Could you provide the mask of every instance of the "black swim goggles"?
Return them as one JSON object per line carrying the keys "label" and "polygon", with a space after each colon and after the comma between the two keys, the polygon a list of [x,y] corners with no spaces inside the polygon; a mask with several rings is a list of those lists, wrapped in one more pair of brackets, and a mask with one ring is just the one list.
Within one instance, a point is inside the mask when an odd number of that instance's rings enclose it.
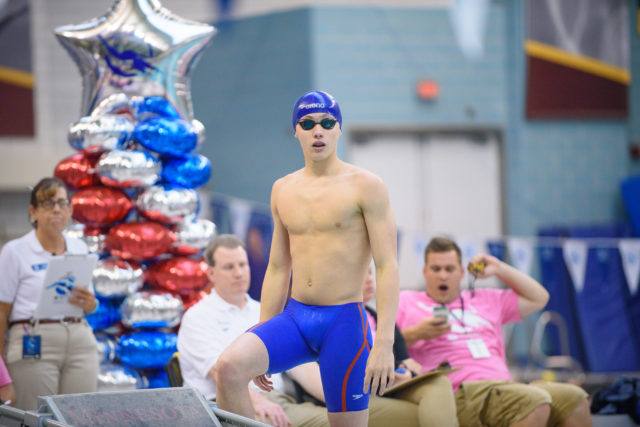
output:
{"label": "black swim goggles", "polygon": [[337,122],[337,120],[330,118],[325,118],[318,122],[311,119],[305,119],[298,121],[298,125],[299,124],[303,130],[307,131],[312,130],[318,123],[323,129],[328,130],[333,129]]}

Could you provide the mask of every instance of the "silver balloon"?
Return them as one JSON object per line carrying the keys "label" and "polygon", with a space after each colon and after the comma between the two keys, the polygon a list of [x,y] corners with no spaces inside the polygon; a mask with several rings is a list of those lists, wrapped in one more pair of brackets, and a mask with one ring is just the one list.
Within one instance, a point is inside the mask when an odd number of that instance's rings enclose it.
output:
{"label": "silver balloon", "polygon": [[131,264],[123,260],[115,259],[100,260],[93,272],[93,282],[96,293],[101,296],[106,298],[125,297],[139,290],[143,284],[143,272],[142,268],[132,266]]}
{"label": "silver balloon", "polygon": [[104,248],[105,234],[86,234],[86,227],[83,223],[73,222],[63,232],[64,236],[83,240],[87,246],[89,252],[99,254],[104,252]]}
{"label": "silver balloon", "polygon": [[100,365],[100,369],[98,375],[98,384],[97,391],[122,391],[133,390],[141,388],[146,388],[146,383],[144,380],[135,370],[111,363],[104,363]]}
{"label": "silver balloon", "polygon": [[119,114],[126,113],[133,115],[131,104],[132,101],[130,97],[123,93],[115,93],[103,99],[91,112],[91,117],[97,118],[107,114]]}
{"label": "silver balloon", "polygon": [[68,238],[82,239],[84,236],[85,225],[81,223],[74,221],[67,226],[63,231],[63,235]]}
{"label": "silver balloon", "polygon": [[180,321],[183,311],[183,304],[180,298],[168,293],[138,292],[127,297],[121,306],[122,318],[122,322],[125,326],[133,328],[147,328],[170,327],[176,326]]}
{"label": "silver balloon", "polygon": [[186,217],[193,216],[196,212],[198,208],[198,195],[195,190],[179,188],[167,189],[160,186],[152,186],[139,195],[137,201],[138,210],[146,217],[159,222],[175,224],[183,221]]}
{"label": "silver balloon", "polygon": [[159,162],[150,155],[143,151],[132,150],[128,151],[118,150],[113,151],[103,154],[97,164],[96,169],[99,176],[104,184],[119,187],[146,187],[152,185],[158,180],[161,167]]}
{"label": "silver balloon", "polygon": [[55,30],[56,37],[67,50],[78,66],[83,79],[83,98],[82,109],[83,115],[89,115],[102,100],[116,93],[145,96],[158,95],[167,98],[176,108],[183,118],[189,120],[193,118],[190,90],[190,75],[205,46],[215,34],[215,29],[208,25],[187,20],[177,16],[161,6],[158,0],[118,0],[105,15],[81,24],[60,27]]}
{"label": "silver balloon", "polygon": [[115,359],[116,353],[116,341],[110,337],[106,335],[102,334],[97,334],[96,337],[98,358],[101,363],[107,362],[111,362]]}
{"label": "silver balloon", "polygon": [[105,240],[106,236],[103,234],[98,234],[96,235],[87,235],[83,236],[83,240],[87,245],[89,252],[99,254],[105,252]]}
{"label": "silver balloon", "polygon": [[134,124],[129,118],[123,115],[106,114],[99,117],[83,117],[69,128],[68,138],[70,145],[77,150],[83,150],[91,152],[106,151],[122,148],[129,139],[134,129]]}
{"label": "silver balloon", "polygon": [[214,223],[205,219],[201,219],[196,221],[186,221],[178,225],[175,231],[176,240],[173,246],[175,251],[181,254],[189,255],[194,254],[206,248],[214,236],[216,231],[216,227]]}
{"label": "silver balloon", "polygon": [[191,123],[193,129],[197,136],[197,147],[201,146],[204,142],[206,138],[205,128],[203,123],[200,121],[196,119],[195,119],[191,121]]}

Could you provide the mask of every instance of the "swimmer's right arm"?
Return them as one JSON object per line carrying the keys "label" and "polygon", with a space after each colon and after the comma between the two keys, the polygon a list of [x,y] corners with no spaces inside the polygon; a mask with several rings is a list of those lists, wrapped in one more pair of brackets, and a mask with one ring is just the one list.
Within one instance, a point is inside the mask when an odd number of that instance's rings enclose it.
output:
{"label": "swimmer's right arm", "polygon": [[260,321],[263,322],[270,319],[282,311],[288,294],[291,271],[291,259],[288,233],[280,218],[277,207],[277,196],[282,184],[282,179],[275,181],[272,189],[271,200],[271,208],[274,224],[274,228],[269,259],[269,263],[264,278],[261,295]]}

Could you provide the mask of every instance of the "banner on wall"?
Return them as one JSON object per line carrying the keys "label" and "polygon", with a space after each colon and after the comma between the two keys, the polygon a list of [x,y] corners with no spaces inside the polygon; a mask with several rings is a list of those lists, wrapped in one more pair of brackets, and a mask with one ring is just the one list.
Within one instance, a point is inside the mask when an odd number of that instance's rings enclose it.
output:
{"label": "banner on wall", "polygon": [[567,239],[562,246],[564,259],[575,289],[577,293],[581,292],[584,287],[588,253],[588,246],[585,241],[576,239]]}
{"label": "banner on wall", "polygon": [[529,275],[531,274],[534,257],[534,245],[532,239],[526,238],[511,237],[507,239],[507,245],[510,256],[510,259],[516,269],[524,273]]}
{"label": "banner on wall", "polygon": [[626,117],[628,110],[628,87],[630,83],[629,10],[630,1],[624,0],[584,0],[578,3],[558,0],[526,0],[526,13],[527,34],[524,47],[527,56],[526,113],[528,118],[589,118]]}
{"label": "banner on wall", "polygon": [[638,290],[638,282],[640,278],[640,239],[621,239],[619,243],[619,248],[621,256],[624,273],[631,296],[634,296]]}
{"label": "banner on wall", "polygon": [[489,0],[455,0],[451,3],[450,10],[450,16],[457,43],[462,52],[467,59],[478,60],[484,56],[485,46],[485,31],[488,18],[489,6]]}
{"label": "banner on wall", "polygon": [[486,252],[486,239],[474,238],[459,237],[456,239],[460,248],[462,257],[462,263],[465,267],[472,257],[480,253]]}
{"label": "banner on wall", "polygon": [[34,136],[33,82],[31,56],[30,19],[30,0],[0,0],[0,101],[0,136]]}

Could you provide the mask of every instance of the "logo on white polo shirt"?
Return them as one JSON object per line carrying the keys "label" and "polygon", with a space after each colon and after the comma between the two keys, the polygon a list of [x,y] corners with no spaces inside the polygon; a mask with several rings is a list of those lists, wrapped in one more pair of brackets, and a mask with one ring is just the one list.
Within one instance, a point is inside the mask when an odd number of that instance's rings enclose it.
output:
{"label": "logo on white polo shirt", "polygon": [[31,267],[34,272],[43,271],[41,270],[46,270],[48,266],[48,263],[39,263],[37,264],[32,264]]}

